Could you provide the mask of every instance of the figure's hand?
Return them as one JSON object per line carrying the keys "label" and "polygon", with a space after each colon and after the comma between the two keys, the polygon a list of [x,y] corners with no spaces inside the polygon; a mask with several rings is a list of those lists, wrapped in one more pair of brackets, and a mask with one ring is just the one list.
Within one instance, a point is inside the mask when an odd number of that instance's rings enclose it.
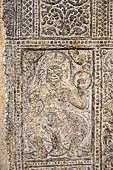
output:
{"label": "figure's hand", "polygon": [[61,93],[61,100],[64,102],[68,102],[70,99],[72,95],[72,91],[68,88],[62,88]]}
{"label": "figure's hand", "polygon": [[84,91],[80,89],[78,90],[78,94],[75,94],[75,92],[68,88],[64,88],[66,89],[62,89],[62,101],[64,102],[68,102],[75,106],[76,107],[80,109],[85,109],[86,105],[86,100],[85,91]]}
{"label": "figure's hand", "polygon": [[78,89],[78,96],[81,97],[85,96],[85,91],[80,89]]}

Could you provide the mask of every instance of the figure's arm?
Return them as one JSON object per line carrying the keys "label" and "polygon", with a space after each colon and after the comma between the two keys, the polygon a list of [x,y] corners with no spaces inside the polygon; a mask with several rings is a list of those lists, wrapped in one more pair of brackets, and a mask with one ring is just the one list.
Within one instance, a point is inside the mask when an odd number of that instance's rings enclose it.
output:
{"label": "figure's arm", "polygon": [[[77,97],[75,94],[72,94],[72,98],[70,98],[70,102],[76,107],[83,110],[84,108],[85,110],[86,104],[86,97],[85,92],[81,91],[78,91]],[[71,101],[72,99],[72,103]]]}
{"label": "figure's arm", "polygon": [[71,90],[67,88],[65,89],[63,89],[63,94],[62,92],[63,100],[64,102],[68,102],[75,106],[76,107],[83,110],[84,108],[85,110],[86,104],[86,96],[84,91],[78,91],[78,94],[76,94]]}
{"label": "figure's arm", "polygon": [[34,120],[35,124],[37,120],[36,118],[38,114],[42,111],[43,105],[42,100],[41,102],[39,95],[40,97],[39,91],[34,91],[36,92],[33,92],[26,97],[27,112],[25,116],[25,120],[32,123]]}

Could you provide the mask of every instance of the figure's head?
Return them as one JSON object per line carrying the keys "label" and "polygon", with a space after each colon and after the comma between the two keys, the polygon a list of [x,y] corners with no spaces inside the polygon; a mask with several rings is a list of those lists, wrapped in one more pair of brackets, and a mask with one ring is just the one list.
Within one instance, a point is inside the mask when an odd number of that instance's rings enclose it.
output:
{"label": "figure's head", "polygon": [[80,71],[76,73],[74,77],[74,84],[76,87],[77,88],[84,91],[84,90],[88,89],[91,85],[92,81],[92,77],[91,77],[90,73]]}
{"label": "figure's head", "polygon": [[50,65],[50,66],[47,70],[47,78],[46,76],[47,82],[48,82],[54,85],[58,83],[62,80],[63,72],[62,67],[58,65]]}
{"label": "figure's head", "polygon": [[40,78],[40,79],[53,86],[55,86],[55,87],[65,79],[68,79],[70,72],[69,73],[70,65],[69,61],[66,55],[62,52],[56,51],[52,51],[54,52],[48,52],[43,56],[39,62],[38,73],[38,74]]}

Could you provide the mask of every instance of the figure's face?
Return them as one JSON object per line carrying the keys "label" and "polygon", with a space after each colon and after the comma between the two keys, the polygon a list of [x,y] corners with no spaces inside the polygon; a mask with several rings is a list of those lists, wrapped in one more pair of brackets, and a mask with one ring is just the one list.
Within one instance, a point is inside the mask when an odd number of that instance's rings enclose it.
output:
{"label": "figure's face", "polygon": [[74,84],[76,87],[77,88],[82,90],[86,90],[87,89],[91,86],[92,80],[91,74],[90,73],[79,71],[81,72],[76,73],[74,77]]}
{"label": "figure's face", "polygon": [[61,81],[63,74],[63,72],[62,67],[61,67],[57,65],[51,65],[47,70],[47,79],[49,83],[54,84],[54,85],[59,83]]}
{"label": "figure's face", "polygon": [[86,83],[86,79],[80,78],[78,81],[78,88],[83,89],[84,89],[84,87]]}

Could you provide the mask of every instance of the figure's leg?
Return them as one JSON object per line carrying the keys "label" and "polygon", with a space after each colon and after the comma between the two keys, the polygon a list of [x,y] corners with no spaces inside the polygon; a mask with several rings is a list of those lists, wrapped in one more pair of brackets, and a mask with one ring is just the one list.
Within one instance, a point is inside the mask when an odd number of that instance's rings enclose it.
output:
{"label": "figure's leg", "polygon": [[38,153],[39,158],[43,159],[47,157],[48,156],[48,152],[45,147],[44,145],[41,137],[37,135],[34,135],[32,139],[32,142]]}
{"label": "figure's leg", "polygon": [[53,133],[52,136],[52,140],[51,138],[52,144],[52,149],[49,154],[51,155],[49,156],[54,156],[55,157],[64,155],[68,152],[67,151],[63,146],[61,142],[61,139],[59,134],[57,133]]}

